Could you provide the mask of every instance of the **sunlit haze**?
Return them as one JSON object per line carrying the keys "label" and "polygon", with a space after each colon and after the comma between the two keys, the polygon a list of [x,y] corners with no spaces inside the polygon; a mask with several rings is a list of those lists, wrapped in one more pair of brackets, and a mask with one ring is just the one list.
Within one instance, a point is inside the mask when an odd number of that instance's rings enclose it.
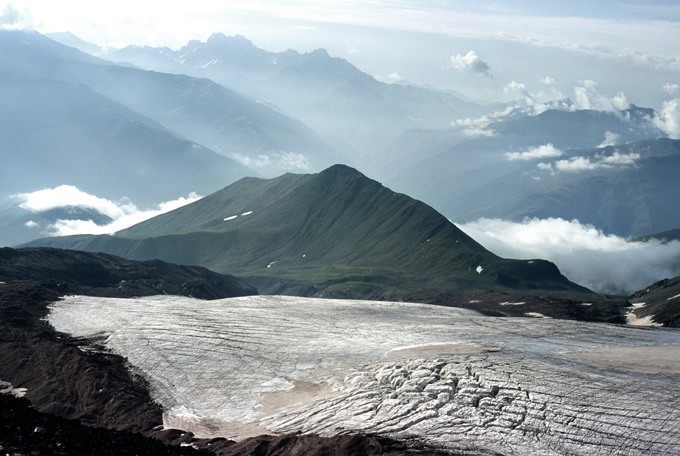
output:
{"label": "sunlit haze", "polygon": [[596,81],[604,95],[611,97],[622,91],[631,103],[657,108],[670,97],[667,90],[680,84],[680,7],[676,1],[547,1],[543,2],[383,1],[286,1],[219,2],[206,0],[178,3],[136,2],[128,1],[110,2],[15,0],[0,3],[0,23],[9,28],[33,28],[43,33],[68,31],[87,41],[101,46],[118,48],[128,45],[147,45],[179,48],[191,39],[206,40],[212,33],[241,34],[268,51],[282,51],[290,48],[303,52],[325,47],[332,55],[344,58],[378,79],[391,82],[405,81],[458,92],[483,101],[506,100],[530,95],[535,98],[573,97],[574,87],[584,80]]}

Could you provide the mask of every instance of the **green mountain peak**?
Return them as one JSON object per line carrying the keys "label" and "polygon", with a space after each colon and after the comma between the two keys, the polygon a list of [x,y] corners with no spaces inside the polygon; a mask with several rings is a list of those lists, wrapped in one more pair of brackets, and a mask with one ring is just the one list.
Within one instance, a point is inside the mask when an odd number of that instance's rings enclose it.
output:
{"label": "green mountain peak", "polygon": [[176,263],[199,265],[247,278],[262,293],[274,293],[383,299],[429,299],[444,293],[475,289],[521,289],[584,290],[566,279],[552,263],[540,260],[523,261],[501,259],[484,248],[429,206],[406,195],[397,193],[346,165],[335,165],[317,174],[287,174],[271,179],[245,178],[194,203],[154,218],[111,236],[100,237],[94,236],[43,240],[39,244],[90,250],[99,250],[133,259],[157,258]]}

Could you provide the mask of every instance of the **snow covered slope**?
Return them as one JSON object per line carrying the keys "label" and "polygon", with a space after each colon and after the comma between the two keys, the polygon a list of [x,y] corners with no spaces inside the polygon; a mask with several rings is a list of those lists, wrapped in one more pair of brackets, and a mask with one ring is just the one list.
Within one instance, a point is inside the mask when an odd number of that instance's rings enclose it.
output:
{"label": "snow covered slope", "polygon": [[680,332],[665,329],[643,330],[628,327],[536,318],[486,318],[471,311],[417,304],[263,296],[207,301],[168,296],[124,300],[76,296],[54,303],[48,320],[57,330],[92,339],[92,343],[128,358],[131,365],[149,379],[153,394],[166,410],[165,423],[207,436],[243,437],[256,434],[300,431],[332,436],[351,430],[418,438],[453,449],[475,446],[506,454],[678,454],[680,450],[680,399],[675,392],[680,375]]}

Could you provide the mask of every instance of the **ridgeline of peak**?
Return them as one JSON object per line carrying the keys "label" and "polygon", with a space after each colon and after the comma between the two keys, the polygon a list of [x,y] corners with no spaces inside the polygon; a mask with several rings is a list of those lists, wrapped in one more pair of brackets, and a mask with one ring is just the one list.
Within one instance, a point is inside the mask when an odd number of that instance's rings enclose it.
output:
{"label": "ridgeline of peak", "polygon": [[228,272],[244,277],[262,292],[311,296],[357,297],[377,299],[432,299],[446,292],[476,289],[543,289],[585,292],[586,290],[568,281],[552,263],[540,260],[525,261],[501,259],[482,247],[432,208],[403,194],[396,193],[348,166],[335,165],[317,174],[287,174],[273,179],[245,178],[194,203],[136,225],[113,236],[83,236],[45,239],[32,244],[102,251],[134,259],[158,258],[176,263],[201,265],[219,272]]}
{"label": "ridgeline of peak", "polygon": [[251,47],[255,47],[251,40],[248,39],[242,35],[238,34],[228,36],[221,32],[217,32],[210,35],[206,41],[206,43],[217,44],[226,44],[224,43],[247,45]]}
{"label": "ridgeline of peak", "polygon": [[[222,33],[213,33],[204,43],[205,47],[212,50],[218,50],[221,52],[233,52],[240,53],[261,52],[266,52],[256,47],[252,41],[241,35],[236,35],[228,36]],[[200,46],[204,44],[199,41],[196,44]]]}

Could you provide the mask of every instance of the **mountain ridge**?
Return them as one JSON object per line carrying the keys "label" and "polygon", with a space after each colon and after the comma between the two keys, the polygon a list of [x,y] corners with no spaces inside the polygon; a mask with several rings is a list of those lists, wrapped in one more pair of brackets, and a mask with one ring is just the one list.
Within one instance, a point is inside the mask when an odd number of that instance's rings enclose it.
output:
{"label": "mountain ridge", "polygon": [[85,236],[43,239],[30,245],[59,245],[86,250],[101,250],[131,258],[161,258],[175,263],[203,265],[216,271],[228,271],[247,279],[265,293],[285,291],[287,287],[295,294],[318,296],[361,297],[384,299],[424,299],[448,290],[479,288],[547,289],[580,292],[588,291],[569,282],[552,263],[541,260],[507,260],[499,258],[475,242],[444,217],[422,202],[394,192],[346,165],[335,165],[317,174],[288,174],[269,180],[246,178],[191,204],[141,223],[110,237]]}
{"label": "mountain ridge", "polygon": [[230,37],[214,33],[206,42],[192,41],[177,51],[132,47],[109,53],[105,57],[120,62],[130,62],[144,68],[208,78],[218,83],[278,108],[296,118],[300,119],[327,142],[344,153],[350,163],[378,176],[387,156],[380,153],[385,143],[389,143],[405,130],[413,128],[447,128],[453,119],[486,112],[485,108],[447,93],[413,86],[383,83],[363,72],[344,59],[330,56],[324,48],[305,53],[290,50],[278,53],[265,51],[241,36]]}
{"label": "mountain ridge", "polygon": [[[628,110],[614,113],[591,111],[548,111],[536,116],[527,116],[488,124],[475,138],[465,137],[466,130],[456,129],[448,131],[413,131],[394,144],[396,162],[404,162],[409,167],[395,173],[386,182],[393,187],[426,201],[457,222],[466,223],[482,217],[520,221],[526,217],[575,219],[596,226],[606,232],[623,236],[634,236],[677,228],[680,224],[676,211],[677,203],[668,196],[676,193],[678,179],[672,175],[678,161],[677,141],[666,137],[654,127],[649,109],[632,107]],[[420,161],[409,158],[419,156]]]}

